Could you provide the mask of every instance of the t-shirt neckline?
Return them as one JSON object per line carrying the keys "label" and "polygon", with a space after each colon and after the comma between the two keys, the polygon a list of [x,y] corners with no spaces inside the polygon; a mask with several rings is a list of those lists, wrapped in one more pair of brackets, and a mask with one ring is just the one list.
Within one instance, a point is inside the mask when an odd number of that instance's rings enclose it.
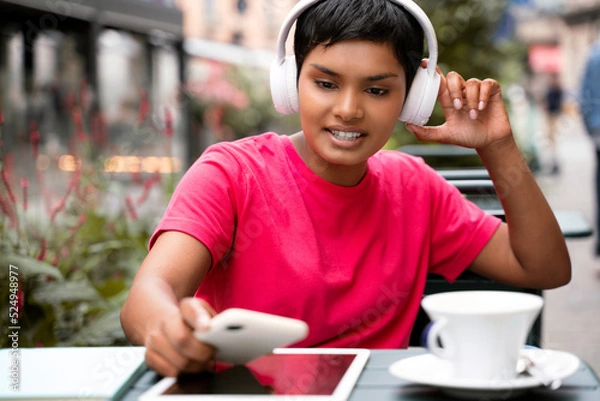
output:
{"label": "t-shirt neckline", "polygon": [[332,183],[322,178],[312,171],[297,152],[288,134],[281,136],[283,146],[288,156],[288,161],[291,167],[305,182],[317,187],[330,194],[341,196],[350,196],[364,191],[369,185],[372,180],[372,172],[371,159],[369,159],[367,171],[361,181],[356,185],[348,187]]}

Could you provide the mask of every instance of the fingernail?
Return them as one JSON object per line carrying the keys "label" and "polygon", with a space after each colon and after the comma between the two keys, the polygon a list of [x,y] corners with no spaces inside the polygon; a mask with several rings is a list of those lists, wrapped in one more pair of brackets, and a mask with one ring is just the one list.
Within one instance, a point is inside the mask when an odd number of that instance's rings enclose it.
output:
{"label": "fingernail", "polygon": [[413,124],[406,124],[406,129],[410,131],[410,132],[414,134],[415,133],[415,129],[417,126]]}
{"label": "fingernail", "polygon": [[469,116],[472,120],[476,120],[478,116],[477,110],[473,109],[472,108],[469,112]]}
{"label": "fingernail", "polygon": [[210,324],[210,317],[203,308],[198,314],[196,322],[196,329],[200,329],[203,330],[208,328]]}
{"label": "fingernail", "polygon": [[484,101],[480,101],[478,105],[478,110],[480,110],[480,111],[484,109],[485,107],[485,103]]}
{"label": "fingernail", "polygon": [[458,110],[462,109],[462,102],[459,98],[455,98],[453,102],[454,108]]}

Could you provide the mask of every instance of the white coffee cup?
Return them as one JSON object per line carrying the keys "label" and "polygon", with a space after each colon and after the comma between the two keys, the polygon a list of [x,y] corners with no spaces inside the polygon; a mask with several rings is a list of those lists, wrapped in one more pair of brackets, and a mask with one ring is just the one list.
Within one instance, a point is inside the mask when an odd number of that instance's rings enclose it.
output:
{"label": "white coffee cup", "polygon": [[421,305],[432,321],[426,334],[427,347],[432,354],[449,361],[452,368],[453,376],[459,378],[488,381],[510,380],[517,376],[516,367],[520,352],[526,342],[527,336],[543,306],[543,298],[537,295],[519,292],[505,291],[454,291],[425,296]]}

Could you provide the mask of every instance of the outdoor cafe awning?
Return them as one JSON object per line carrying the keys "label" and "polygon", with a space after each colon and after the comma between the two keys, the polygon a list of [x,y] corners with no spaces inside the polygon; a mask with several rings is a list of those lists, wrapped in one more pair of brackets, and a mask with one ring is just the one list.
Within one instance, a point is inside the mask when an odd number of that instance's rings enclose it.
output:
{"label": "outdoor cafe awning", "polygon": [[175,7],[168,7],[152,2],[136,0],[60,0],[44,1],[40,0],[0,0],[0,5],[2,12],[0,19],[17,20],[27,20],[32,26],[38,29],[55,29],[60,30],[62,26],[68,26],[70,21],[79,20],[97,23],[102,26],[142,33],[147,33],[151,31],[160,31],[175,36],[179,39],[182,37],[182,12]]}
{"label": "outdoor cafe awning", "polygon": [[271,63],[275,57],[275,51],[255,49],[249,49],[236,45],[212,41],[196,38],[191,38],[184,41],[184,49],[189,56],[205,58],[231,64],[265,69],[269,69]]}

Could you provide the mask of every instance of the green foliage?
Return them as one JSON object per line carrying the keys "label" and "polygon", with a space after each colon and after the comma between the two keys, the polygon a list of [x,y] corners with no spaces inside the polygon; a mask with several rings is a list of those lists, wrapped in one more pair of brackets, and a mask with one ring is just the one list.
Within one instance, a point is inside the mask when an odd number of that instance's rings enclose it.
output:
{"label": "green foliage", "polygon": [[[213,133],[213,140],[233,140],[270,131],[282,133],[292,133],[298,131],[300,127],[298,116],[283,116],[275,111],[270,93],[268,72],[249,67],[231,66],[221,65],[210,77],[193,85],[205,88],[219,87],[220,91],[214,95],[212,90],[192,90],[188,93],[193,100],[194,117],[204,130]],[[224,92],[229,93],[229,96],[220,96]],[[241,102],[239,96],[244,97]]]}
{"label": "green foliage", "polygon": [[[19,279],[19,290],[23,299],[18,305],[20,332],[19,346],[24,347],[62,345],[106,345],[127,343],[119,324],[118,313],[136,270],[145,254],[145,244],[151,232],[149,222],[133,221],[121,213],[113,217],[93,209],[78,212],[74,209],[68,209],[63,219],[54,226],[41,229],[39,223],[23,218],[19,239],[31,243],[40,243],[35,239],[42,237],[46,240],[46,257],[40,257],[40,245],[32,246],[28,250],[9,241],[3,241],[0,250],[0,282],[8,283],[9,265],[17,266]],[[88,219],[74,230],[69,221],[77,213],[87,213]],[[1,325],[8,327],[9,305],[3,302]],[[0,298],[6,300],[10,297],[8,284],[0,287]],[[6,225],[6,219],[0,219],[0,228],[4,234],[14,230]],[[8,338],[2,338],[0,346],[7,346]],[[109,317],[114,320],[110,325],[105,321]],[[88,334],[82,335],[83,329]]]}
{"label": "green foliage", "polygon": [[512,63],[521,63],[526,52],[511,52],[510,46],[506,47],[510,42],[496,38],[497,27],[508,5],[506,0],[491,1],[471,0],[421,0],[419,3],[430,17],[437,32],[439,52],[439,64],[444,71],[455,70],[460,72],[465,78],[476,77],[491,77],[503,81],[506,77],[506,65]]}
{"label": "green foliage", "polygon": [[[98,151],[99,145],[80,133],[76,140],[75,154],[77,158],[74,171],[53,171],[55,185],[57,174],[69,184],[58,200],[40,191],[48,185],[45,181],[48,171],[34,171],[29,178],[32,187],[39,190],[35,201],[19,191],[17,184],[22,177],[13,177],[0,158],[0,172],[3,178],[0,184],[0,279],[0,298],[2,302],[0,323],[3,327],[20,326],[18,347],[55,346],[123,345],[127,343],[120,325],[119,314],[136,271],[145,256],[147,242],[155,225],[154,214],[141,212],[141,196],[134,199],[131,190],[136,188],[128,179],[120,180],[103,170],[108,156]],[[140,192],[158,191],[165,203],[170,195],[170,188],[176,179],[173,174],[147,177],[149,185],[136,189]],[[10,338],[4,336],[0,341],[0,347],[10,346]]]}
{"label": "green foliage", "polygon": [[246,68],[235,67],[228,71],[227,77],[231,82],[248,96],[248,107],[238,110],[233,107],[225,106],[224,123],[231,127],[235,134],[236,138],[240,138],[265,132],[269,130],[286,132],[296,125],[295,118],[283,119],[276,111],[274,107],[269,88],[269,82],[266,81],[267,74],[261,71],[257,71]]}

